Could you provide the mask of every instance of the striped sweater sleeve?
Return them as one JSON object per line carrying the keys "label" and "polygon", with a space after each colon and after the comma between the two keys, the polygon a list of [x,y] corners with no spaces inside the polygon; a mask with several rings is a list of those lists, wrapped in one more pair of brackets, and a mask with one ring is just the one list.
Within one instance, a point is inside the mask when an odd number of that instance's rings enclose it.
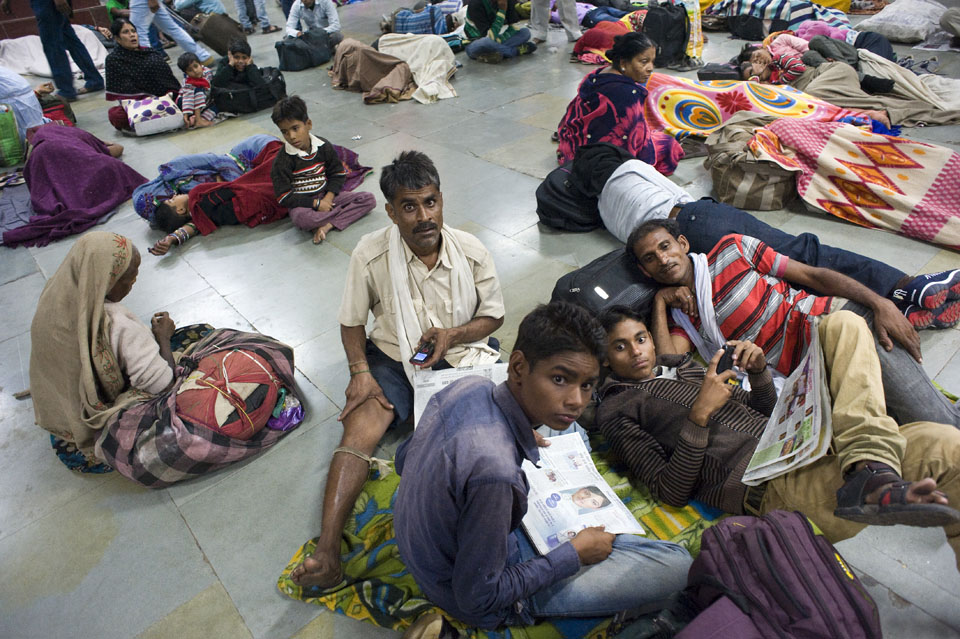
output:
{"label": "striped sweater sleeve", "polygon": [[632,474],[646,485],[656,499],[675,507],[683,507],[695,493],[708,442],[708,429],[702,428],[687,420],[681,430],[677,445],[672,455],[668,455],[654,437],[642,429],[636,421],[620,413],[614,420],[600,425],[604,435],[609,438],[616,455],[628,465]]}
{"label": "striped sweater sleeve", "polygon": [[788,84],[799,78],[804,72],[806,68],[800,57],[785,53],[777,58],[777,65],[780,71],[779,82],[784,84]]}

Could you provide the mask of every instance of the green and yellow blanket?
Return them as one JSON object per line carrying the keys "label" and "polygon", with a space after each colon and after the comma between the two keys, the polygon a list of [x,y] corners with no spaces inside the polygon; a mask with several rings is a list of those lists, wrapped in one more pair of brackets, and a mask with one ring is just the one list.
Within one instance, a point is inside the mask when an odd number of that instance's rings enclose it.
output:
{"label": "green and yellow blanket", "polygon": [[[323,606],[345,616],[395,630],[404,630],[423,614],[443,612],[426,599],[400,559],[394,536],[392,509],[400,478],[394,471],[384,477],[373,468],[344,531],[341,548],[346,585],[335,592],[325,592],[315,588],[297,586],[290,580],[290,573],[315,549],[316,538],[306,542],[294,555],[278,579],[279,590],[291,598]],[[684,508],[675,508],[656,502],[645,487],[632,485],[619,469],[612,469],[604,454],[594,452],[592,456],[599,471],[635,516],[650,537],[682,544],[693,556],[699,552],[701,532],[719,520],[721,512],[693,501]],[[569,638],[604,639],[614,631],[610,617],[546,621],[527,627],[511,627],[493,631],[471,628],[451,619],[464,636],[479,639],[565,639]]]}

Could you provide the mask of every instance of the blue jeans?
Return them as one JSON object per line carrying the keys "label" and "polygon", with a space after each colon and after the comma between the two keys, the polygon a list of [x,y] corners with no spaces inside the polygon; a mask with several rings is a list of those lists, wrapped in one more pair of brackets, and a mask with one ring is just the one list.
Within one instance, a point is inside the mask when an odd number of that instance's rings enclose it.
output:
{"label": "blue jeans", "polygon": [[75,98],[77,94],[73,84],[73,77],[67,51],[83,73],[86,89],[97,90],[104,88],[104,81],[90,55],[74,31],[68,19],[57,10],[52,0],[31,0],[31,7],[36,16],[38,31],[44,53],[50,67],[54,83],[61,94],[67,98]]}
{"label": "blue jeans", "polygon": [[149,29],[152,24],[173,39],[183,50],[195,54],[200,61],[204,61],[211,57],[211,53],[192,39],[187,32],[183,30],[171,16],[168,11],[162,3],[156,13],[151,12],[146,0],[130,0],[130,20],[136,28],[140,42],[151,42],[149,35]]}
{"label": "blue jeans", "polygon": [[[880,362],[882,382],[888,415],[901,425],[923,421],[952,425],[960,429],[960,405],[953,404],[939,391],[934,387],[922,366],[900,345],[895,341],[893,349],[888,353],[879,343],[874,332],[876,349]],[[842,308],[853,312],[863,317],[873,331],[873,311],[855,302],[847,301]]]}
{"label": "blue jeans", "polygon": [[150,47],[158,50],[163,52],[163,47],[160,38],[159,30],[157,29],[155,25],[151,24],[148,33],[148,39]]}
{"label": "blue jeans", "polygon": [[[247,8],[245,0],[235,0],[235,5],[239,21],[244,29],[248,29],[252,27],[252,22],[251,18],[247,13]],[[264,0],[253,0],[256,13],[256,17],[262,29],[270,27],[270,22],[266,12]]]}
{"label": "blue jeans", "polygon": [[857,281],[883,297],[887,297],[906,274],[882,262],[848,251],[820,244],[818,237],[810,232],[794,236],[774,228],[751,215],[732,206],[705,198],[683,206],[676,218],[682,234],[688,239],[694,252],[707,253],[726,235],[733,233],[742,234],[757,238],[779,253],[808,265],[830,269],[841,273]]}
{"label": "blue jeans", "polygon": [[526,28],[522,28],[509,38],[502,43],[498,43],[488,37],[484,37],[476,40],[467,45],[465,49],[467,54],[471,59],[475,59],[484,54],[489,53],[500,52],[505,59],[518,56],[518,46],[530,40],[530,31]]}
{"label": "blue jeans", "polygon": [[[535,618],[568,617],[603,617],[625,612],[639,614],[660,609],[669,597],[686,586],[688,571],[692,560],[685,548],[672,542],[645,539],[634,535],[616,535],[612,553],[604,560],[596,564],[584,566],[574,575],[534,593],[531,597],[518,603],[518,612],[506,622],[511,625],[518,622],[530,625]],[[524,532],[518,529],[511,533],[519,548],[519,556],[509,564],[521,563],[539,556]]]}

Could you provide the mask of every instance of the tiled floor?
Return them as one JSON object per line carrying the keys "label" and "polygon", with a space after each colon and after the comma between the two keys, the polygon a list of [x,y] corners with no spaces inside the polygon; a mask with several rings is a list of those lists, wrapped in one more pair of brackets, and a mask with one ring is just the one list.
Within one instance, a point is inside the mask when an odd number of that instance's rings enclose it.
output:
{"label": "tiled floor", "polygon": [[[159,491],[144,490],[117,476],[75,476],[56,461],[45,434],[33,424],[32,404],[11,397],[28,386],[29,326],[39,293],[70,247],[70,239],[39,249],[0,249],[0,551],[0,638],[38,638],[385,637],[398,635],[281,597],[274,583],[295,548],[318,531],[321,491],[331,452],[341,432],[335,416],[343,402],[345,364],[335,318],[349,253],[362,235],[387,223],[374,173],[363,187],[377,195],[376,211],[319,247],[287,221],[255,229],[227,228],[160,259],[147,254],[127,306],[142,317],[167,309],[179,324],[197,322],[262,331],[295,346],[300,381],[308,396],[309,422],[262,457],[190,483]],[[477,234],[493,253],[504,287],[508,318],[497,336],[509,347],[519,320],[535,303],[546,301],[558,277],[619,245],[606,231],[579,235],[561,234],[537,226],[533,189],[555,163],[549,134],[588,67],[567,63],[569,49],[562,32],[552,32],[550,43],[531,57],[493,66],[465,62],[453,81],[461,97],[436,104],[363,105],[359,95],[331,90],[324,70],[287,74],[288,91],[306,98],[317,133],[355,149],[364,163],[379,168],[403,148],[426,150],[440,168],[447,223]],[[960,578],[941,530],[870,529],[839,547],[861,574],[880,606],[886,637],[914,639],[960,637]],[[142,139],[120,138],[106,122],[104,101],[93,96],[75,103],[82,127],[126,146],[125,160],[146,176],[155,176],[157,165],[181,153],[225,150],[247,135],[276,132],[266,113],[230,121],[211,129]],[[798,208],[760,215],[791,232],[815,230],[825,242],[878,256],[911,273],[960,266],[959,255],[889,234],[861,229]],[[960,330],[923,333],[925,365],[930,376],[955,390],[960,389]],[[340,9],[345,32],[368,42],[375,38],[379,16],[397,3],[371,0]],[[158,238],[127,203],[102,227],[129,235],[143,250]],[[674,178],[699,196],[711,185],[699,160],[686,160]],[[960,126],[907,130],[907,135],[960,148]],[[726,60],[741,44],[710,32],[707,59]],[[275,65],[272,36],[252,37],[256,61]],[[960,56],[941,53],[946,73],[960,77]],[[269,6],[270,17],[279,21],[279,8]]]}

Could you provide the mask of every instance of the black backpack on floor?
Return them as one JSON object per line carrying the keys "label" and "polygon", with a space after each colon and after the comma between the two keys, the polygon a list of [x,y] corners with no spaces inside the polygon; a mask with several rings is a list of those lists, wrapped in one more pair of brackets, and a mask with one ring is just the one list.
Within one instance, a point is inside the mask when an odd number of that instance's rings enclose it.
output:
{"label": "black backpack on floor", "polygon": [[642,29],[643,33],[653,40],[657,49],[655,61],[655,67],[665,67],[669,65],[678,63],[684,58],[690,33],[689,18],[685,9],[682,5],[674,5],[668,2],[664,2],[659,5],[651,3],[648,7],[647,13],[644,19]]}
{"label": "black backpack on floor", "polygon": [[568,163],[551,171],[536,190],[537,212],[540,221],[547,226],[561,230],[575,232],[586,232],[602,227],[602,222],[599,214],[597,200],[583,195],[571,172],[572,163]]}
{"label": "black backpack on floor", "polygon": [[623,249],[617,249],[598,258],[577,270],[567,274],[558,279],[551,297],[551,301],[561,300],[578,304],[597,314],[605,308],[616,305],[625,305],[642,314],[648,314],[657,288],[655,283],[648,282],[639,270],[635,258]]}
{"label": "black backpack on floor", "polygon": [[305,32],[298,38],[284,38],[274,43],[278,55],[279,67],[280,71],[299,71],[318,66],[325,63],[331,59],[332,53],[327,32],[322,29],[316,29]]}
{"label": "black backpack on floor", "polygon": [[212,86],[211,92],[214,103],[219,111],[234,113],[251,113],[272,107],[276,102],[286,96],[285,81],[281,72],[276,67],[264,67],[260,68],[265,84],[257,87],[237,83],[224,87]]}

